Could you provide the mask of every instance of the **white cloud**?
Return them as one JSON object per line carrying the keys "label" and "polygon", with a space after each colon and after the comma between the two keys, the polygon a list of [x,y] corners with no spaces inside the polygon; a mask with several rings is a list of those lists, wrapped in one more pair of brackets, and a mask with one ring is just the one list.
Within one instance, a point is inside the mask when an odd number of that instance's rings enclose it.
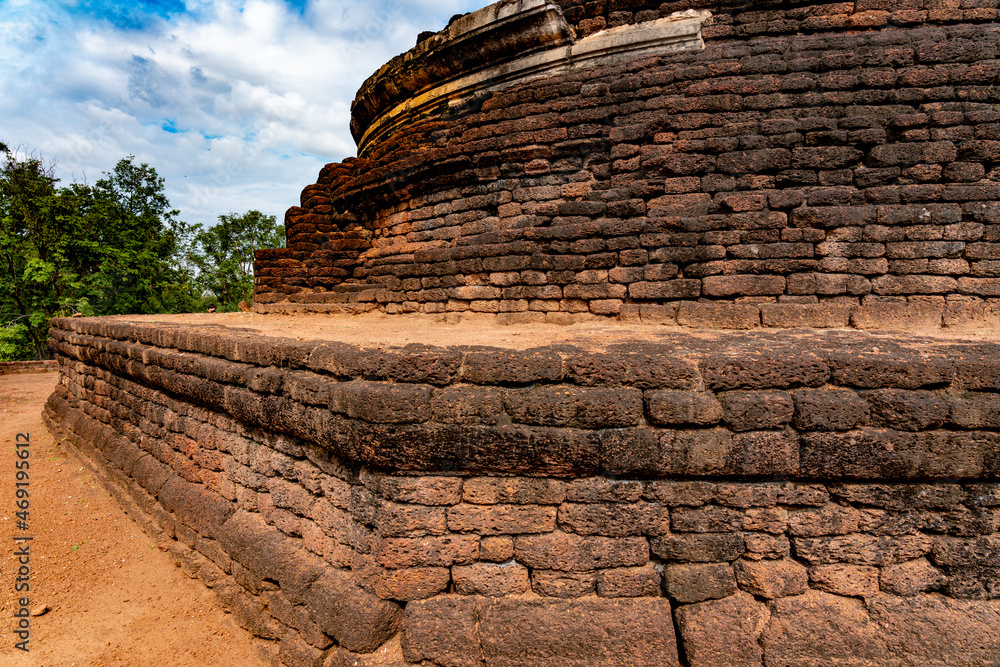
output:
{"label": "white cloud", "polygon": [[1,0],[0,9],[0,141],[39,151],[57,164],[57,174],[65,180],[86,179],[92,182],[127,154],[151,165],[164,177],[171,202],[188,222],[213,223],[219,214],[256,208],[280,217],[286,208],[298,203],[300,189],[314,181],[323,164],[355,154],[355,146],[349,131],[349,107],[360,84],[386,61],[414,45],[418,32],[443,28],[451,16],[489,4],[470,0],[310,0],[301,13],[280,0],[187,0],[186,11],[164,19],[154,15],[141,16],[144,29],[122,28],[95,15],[91,1],[87,14],[71,0]]}

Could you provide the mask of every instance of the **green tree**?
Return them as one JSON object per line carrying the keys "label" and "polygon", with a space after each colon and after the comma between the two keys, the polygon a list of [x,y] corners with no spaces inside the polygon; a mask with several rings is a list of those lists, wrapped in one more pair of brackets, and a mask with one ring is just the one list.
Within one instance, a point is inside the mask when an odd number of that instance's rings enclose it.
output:
{"label": "green tree", "polygon": [[38,355],[30,338],[28,327],[21,324],[12,323],[8,325],[0,325],[0,361],[24,360],[34,358]]}
{"label": "green tree", "polygon": [[48,357],[47,331],[50,318],[77,312],[87,315],[175,312],[195,310],[201,303],[193,282],[192,262],[187,259],[197,229],[178,220],[164,193],[164,181],[147,164],[135,165],[131,156],[122,160],[92,187],[82,183],[59,188],[50,168],[37,158],[18,158],[5,149],[0,169],[0,359],[23,358],[28,345],[38,359]]}
{"label": "green tree", "polygon": [[0,317],[0,323],[4,328],[5,352],[9,353],[12,345],[18,346],[17,339],[28,338],[38,358],[48,357],[46,333],[49,319],[58,314],[67,314],[76,310],[89,310],[85,286],[73,263],[74,241],[79,232],[81,220],[77,214],[74,198],[55,188],[56,180],[41,160],[36,158],[19,159],[6,151],[0,174]]}
{"label": "green tree", "polygon": [[114,170],[96,183],[93,189],[93,204],[87,215],[90,225],[86,237],[99,255],[97,308],[100,312],[123,314],[191,311],[197,304],[190,275],[177,260],[192,231],[191,227],[177,219],[178,211],[172,210],[164,191],[164,180],[147,164],[134,165],[134,157],[130,156],[119,161]]}
{"label": "green tree", "polygon": [[198,281],[205,291],[215,296],[221,311],[236,311],[240,301],[251,301],[254,288],[254,250],[262,248],[276,248],[284,246],[285,232],[283,225],[278,225],[274,216],[252,210],[241,215],[233,214],[219,216],[219,223],[196,234],[194,260],[198,270]]}

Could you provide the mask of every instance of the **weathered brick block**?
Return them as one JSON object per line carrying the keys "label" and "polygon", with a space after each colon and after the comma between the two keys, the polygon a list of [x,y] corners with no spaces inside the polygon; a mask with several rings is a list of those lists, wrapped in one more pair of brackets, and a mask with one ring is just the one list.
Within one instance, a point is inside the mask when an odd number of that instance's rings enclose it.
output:
{"label": "weathered brick block", "polygon": [[860,504],[895,511],[905,511],[913,509],[961,510],[967,497],[965,489],[961,485],[944,483],[932,484],[907,484],[853,483],[830,485],[831,495],[853,504]]}
{"label": "weathered brick block", "polygon": [[583,535],[601,535],[613,537],[636,535],[662,535],[670,532],[670,514],[666,507],[653,503],[589,503],[585,504],[567,503],[560,506],[558,518],[559,524],[564,530]]}
{"label": "weathered brick block", "polygon": [[952,399],[951,421],[958,427],[973,429],[1000,429],[1000,396],[995,394],[979,393],[967,393]]}
{"label": "weathered brick block", "polygon": [[718,161],[718,169],[724,173],[740,174],[785,169],[789,167],[791,162],[791,152],[785,149],[765,149],[720,154]]}
{"label": "weathered brick block", "polygon": [[802,436],[801,469],[805,474],[822,474],[828,477],[843,477],[874,480],[887,478],[896,480],[961,478],[974,478],[983,474],[994,463],[983,454],[998,443],[996,435],[989,433],[936,431],[908,432],[866,428],[842,433],[809,433]]}
{"label": "weathered brick block", "polygon": [[830,378],[831,369],[823,359],[809,352],[802,352],[791,356],[766,353],[756,355],[751,359],[743,356],[719,355],[709,356],[701,362],[700,367],[707,385],[714,390],[751,389],[783,389],[802,386],[811,387],[822,386]]}
{"label": "weathered brick block", "polygon": [[483,477],[466,479],[463,488],[463,499],[468,503],[487,505],[507,504],[512,505],[559,505],[566,499],[566,484],[558,480],[539,478],[516,477],[494,478]]}
{"label": "weathered brick block", "polygon": [[683,326],[702,328],[737,329],[738,330],[760,328],[760,312],[757,306],[725,303],[705,303],[685,301],[681,303],[677,316],[677,323]]}
{"label": "weathered brick block", "polygon": [[787,493],[785,487],[776,483],[720,483],[715,486],[714,499],[716,503],[725,506],[745,509],[755,507],[775,507],[780,501],[787,502]]}
{"label": "weathered brick block", "polygon": [[[692,430],[666,431],[660,434],[656,456],[666,463],[658,471],[676,474],[699,475],[771,475],[795,473],[799,468],[799,440],[791,431],[763,431],[732,434],[722,429]],[[649,451],[637,450],[630,455],[650,455]]]}
{"label": "weathered brick block", "polygon": [[809,569],[809,579],[812,587],[826,592],[844,596],[870,598],[879,593],[879,569],[871,566],[860,566],[836,564],[815,566]]}
{"label": "weathered brick block", "polygon": [[706,563],[729,562],[733,561],[745,551],[744,540],[737,534],[687,534],[685,535],[670,535],[653,538],[650,542],[650,547],[653,553],[663,559],[694,563]]}
{"label": "weathered brick block", "polygon": [[360,568],[355,565],[354,569],[358,574],[360,582],[383,600],[393,600],[403,602],[430,598],[446,591],[450,582],[450,570],[445,567],[418,567],[397,569],[369,568]]}
{"label": "weathered brick block", "polygon": [[845,563],[859,565],[887,566],[922,557],[931,552],[935,545],[934,538],[925,535],[877,536],[855,534],[844,536],[809,538],[794,538],[793,546],[798,557],[812,564],[822,564]]}
{"label": "weathered brick block", "polygon": [[939,570],[934,567],[924,558],[920,558],[891,566],[884,567],[880,570],[879,583],[882,590],[888,593],[908,597],[912,597],[924,592],[936,589],[945,582],[946,578]]}
{"label": "weathered brick block", "polygon": [[950,413],[950,405],[945,397],[935,392],[925,391],[911,391],[886,389],[862,394],[871,407],[872,421],[876,425],[905,430],[919,431],[939,427],[947,421]]}
{"label": "weathered brick block", "polygon": [[642,392],[633,388],[608,389],[598,388],[577,388],[564,386],[559,388],[538,388],[519,390],[511,390],[506,394],[505,403],[508,412],[515,422],[543,426],[567,426],[577,428],[602,428],[632,426],[638,424],[642,416]]}
{"label": "weathered brick block", "polygon": [[785,509],[777,507],[740,509],[728,508],[710,505],[698,508],[678,508],[671,511],[673,529],[678,532],[715,533],[736,532],[743,530],[767,532],[777,534],[784,532],[787,526],[788,514]]}
{"label": "weathered brick block", "polygon": [[761,304],[760,309],[764,327],[787,328],[847,328],[850,322],[851,306],[844,304],[786,304]]}
{"label": "weathered brick block", "polygon": [[808,589],[808,575],[805,567],[791,559],[775,560],[762,560],[758,561],[741,559],[735,562],[734,568],[736,579],[741,589],[755,596],[771,599],[800,595]]}
{"label": "weathered brick block", "polygon": [[[936,660],[935,656],[964,656],[956,661],[946,657],[945,664],[978,663],[993,653],[998,640],[990,616],[982,621],[974,621],[965,603],[943,598],[930,598],[918,601],[892,596],[880,596],[873,601],[870,617],[864,603],[819,592],[811,592],[804,597],[779,600],[774,606],[771,626],[765,633],[764,641],[782,661],[793,661],[806,654],[820,660],[836,662],[848,657],[878,663],[887,661],[903,647],[919,647],[912,650],[923,660]],[[840,628],[836,641],[817,644],[814,638],[792,628],[815,627],[817,623]]]}
{"label": "weathered brick block", "polygon": [[289,509],[302,516],[310,516],[312,507],[316,500],[314,495],[301,486],[281,479],[270,479],[267,483],[267,488],[270,493],[273,504],[277,507]]}
{"label": "weathered brick block", "polygon": [[566,378],[576,384],[584,386],[625,385],[642,389],[687,389],[697,384],[700,380],[697,367],[693,360],[665,354],[654,346],[646,346],[631,344],[625,349],[615,348],[599,353],[575,353],[568,355],[565,364]]}
{"label": "weathered brick block", "polygon": [[944,305],[899,303],[867,303],[852,311],[851,322],[856,328],[870,330],[886,330],[909,331],[922,328],[939,328],[943,320],[944,312]]}
{"label": "weathered brick block", "polygon": [[732,566],[727,563],[705,563],[703,564],[679,564],[667,566],[664,570],[664,584],[668,596],[680,604],[687,604],[728,597],[737,591],[737,585]]}
{"label": "weathered brick block", "polygon": [[869,411],[868,404],[853,391],[838,389],[801,389],[792,393],[795,404],[795,416],[793,421],[795,428],[803,430],[845,431],[867,423]]}
{"label": "weathered brick block", "polygon": [[558,532],[540,535],[525,535],[515,538],[515,559],[529,567],[565,571],[580,571],[645,565],[649,558],[649,543],[642,537],[613,538],[594,536],[584,536]]}
{"label": "weathered brick block", "polygon": [[434,506],[459,504],[462,497],[462,479],[457,477],[437,477],[433,476],[419,477],[394,477],[384,476],[378,478],[376,483],[377,491],[386,498],[395,502]]}
{"label": "weathered brick block", "polygon": [[498,300],[501,296],[501,290],[495,287],[483,286],[463,286],[452,289],[450,295],[453,298],[461,300]]}
{"label": "weathered brick block", "polygon": [[650,565],[642,567],[607,569],[599,571],[597,575],[597,592],[599,596],[611,598],[659,597],[661,589],[661,578],[659,572]]}
{"label": "weathered brick block", "polygon": [[183,480],[177,476],[163,484],[158,497],[164,508],[172,512],[184,523],[208,538],[216,537],[233,514],[235,509],[232,503],[200,484],[192,484]]}
{"label": "weathered brick block", "polygon": [[[427,535],[440,535],[447,532],[447,525],[445,508],[403,504],[390,502],[380,502],[376,505],[371,522],[378,534],[384,537],[419,537]],[[359,515],[355,513],[352,502],[352,514]]]}
{"label": "weathered brick block", "polygon": [[661,502],[669,507],[682,506],[700,506],[709,502],[715,497],[716,484],[709,482],[691,481],[655,480],[645,483],[644,497]]}
{"label": "weathered brick block", "polygon": [[514,554],[514,544],[512,536],[490,536],[479,539],[479,552],[478,559],[487,562],[505,562],[511,560]]}
{"label": "weathered brick block", "polygon": [[[955,364],[949,359],[936,356],[916,357],[899,348],[898,353],[891,356],[860,351],[856,354],[834,353],[825,356],[825,360],[833,370],[832,383],[841,386],[864,388],[890,388],[913,389],[949,384],[955,376],[956,370]],[[971,381],[971,372],[966,372]]]}
{"label": "weathered brick block", "polygon": [[484,535],[517,535],[533,533],[545,533],[553,531],[556,525],[557,510],[553,507],[547,507],[527,505],[475,505],[461,504],[448,509],[447,515],[448,529],[455,532],[469,532]]}
{"label": "weathered brick block", "polygon": [[567,299],[600,300],[623,299],[628,295],[628,289],[625,285],[615,284],[571,284],[565,286],[563,290],[563,296]]}
{"label": "weathered brick block", "polygon": [[394,569],[413,567],[445,567],[472,564],[480,555],[480,541],[475,535],[446,535],[438,537],[404,538],[385,538],[376,540],[372,546],[372,552],[376,559],[376,563],[382,567]]}
{"label": "weathered brick block", "polygon": [[685,391],[655,391],[646,393],[645,397],[647,413],[652,423],[662,425],[711,425],[719,422],[723,416],[723,409],[716,397],[710,393]]}
{"label": "weathered brick block", "polygon": [[687,279],[685,280],[672,280],[653,282],[632,282],[628,288],[628,296],[634,299],[658,300],[687,299],[695,299],[702,295],[702,280]]}
{"label": "weathered brick block", "polygon": [[527,568],[515,562],[508,562],[503,564],[481,563],[465,566],[453,566],[452,571],[452,579],[456,593],[463,595],[481,595],[496,597],[525,593],[529,587],[529,574]]}
{"label": "weathered brick block", "polygon": [[331,408],[337,411],[341,411],[350,417],[374,423],[420,423],[429,419],[431,412],[430,406],[431,390],[429,386],[415,385],[387,384],[368,382],[352,382],[337,385],[332,392],[331,401]]}
{"label": "weathered brick block", "polygon": [[433,421],[441,423],[468,424],[495,424],[503,411],[503,397],[502,390],[488,387],[450,387],[436,390],[433,395],[431,409]]}
{"label": "weathered brick block", "polygon": [[792,535],[810,537],[826,535],[844,535],[852,533],[858,530],[861,515],[857,509],[835,505],[829,505],[822,508],[790,512],[788,519],[788,532]]}
{"label": "weathered brick block", "polygon": [[559,598],[572,598],[581,597],[593,593],[596,587],[597,572],[566,572],[555,570],[548,570],[534,569],[531,574],[532,590],[540,595]]}
{"label": "weathered brick block", "polygon": [[557,353],[541,349],[518,351],[494,349],[489,351],[471,352],[466,355],[463,370],[463,379],[474,384],[486,385],[507,384],[526,384],[541,381],[557,381],[562,379],[562,358]]}
{"label": "weathered brick block", "polygon": [[751,595],[741,592],[723,599],[708,601],[681,607],[677,611],[677,621],[688,661],[692,667],[708,667],[714,665],[755,665],[761,663],[762,655],[760,636],[767,623],[769,614],[766,606],[756,601]]}
{"label": "weathered brick block", "polygon": [[397,604],[385,601],[356,587],[349,574],[339,571],[329,570],[312,583],[306,594],[306,604],[313,618],[323,632],[336,639],[340,645],[349,650],[364,653],[372,652],[395,634],[402,620],[402,611]]}
{"label": "weathered brick block", "polygon": [[[629,664],[656,664],[668,667],[679,665],[669,603],[664,599],[606,600],[596,598],[569,601],[553,600],[511,600],[449,596],[409,605],[403,629],[403,652],[408,662],[431,660],[440,664],[477,665],[484,655],[487,661],[499,665],[535,664],[553,654],[576,663],[619,661]],[[634,618],[645,618],[644,624],[634,624]]]}
{"label": "weathered brick block", "polygon": [[787,536],[762,533],[744,532],[743,537],[745,548],[743,557],[748,559],[755,560],[767,559],[772,560],[786,558],[791,555],[791,543]]}
{"label": "weathered brick block", "polygon": [[566,488],[566,498],[569,502],[578,503],[633,503],[639,500],[644,492],[642,482],[610,479],[602,477],[592,477],[570,481]]}
{"label": "weathered brick block", "polygon": [[796,474],[800,468],[799,440],[793,431],[787,429],[783,431],[759,431],[735,434],[732,441],[733,447],[725,467],[738,475],[783,475]]}
{"label": "weathered brick block", "polygon": [[791,395],[785,392],[767,391],[736,391],[720,393],[719,397],[724,413],[724,419],[728,426],[735,431],[744,431],[781,428],[792,421],[794,406]]}
{"label": "weathered brick block", "polygon": [[995,568],[1000,567],[1000,535],[995,534],[974,538],[962,538],[946,536],[936,536],[931,561],[938,566],[969,567],[986,567]]}
{"label": "weathered brick block", "polygon": [[783,276],[731,275],[733,276],[708,276],[703,279],[703,290],[705,295],[711,297],[760,296],[780,295],[785,293],[786,281]]}
{"label": "weathered brick block", "polygon": [[969,495],[968,500],[969,505],[975,507],[1000,507],[1000,484],[974,484],[967,487]]}

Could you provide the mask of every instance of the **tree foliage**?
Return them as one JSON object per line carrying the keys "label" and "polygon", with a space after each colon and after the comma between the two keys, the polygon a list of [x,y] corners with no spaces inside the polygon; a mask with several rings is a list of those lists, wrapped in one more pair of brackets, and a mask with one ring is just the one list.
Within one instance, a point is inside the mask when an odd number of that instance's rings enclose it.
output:
{"label": "tree foliage", "polygon": [[264,214],[254,209],[242,215],[232,214],[219,216],[219,224],[196,233],[193,258],[198,271],[198,283],[206,292],[214,295],[218,300],[220,311],[236,311],[240,301],[250,301],[253,295],[254,283],[253,267],[255,250],[262,248],[276,248],[284,245],[285,229],[277,224],[274,216]]}
{"label": "tree foliage", "polygon": [[72,193],[57,191],[55,179],[38,158],[18,160],[8,152],[0,176],[0,311],[4,328],[5,349],[16,344],[19,336],[28,339],[38,358],[45,358],[47,351],[45,330],[51,317],[78,309],[87,309],[84,280],[73,261],[81,219],[75,213]]}
{"label": "tree foliage", "polygon": [[234,310],[240,300],[250,300],[253,289],[253,250],[281,245],[284,231],[273,218],[257,211],[221,216],[219,225],[206,229],[180,221],[164,193],[164,180],[148,164],[137,164],[132,156],[122,159],[93,186],[77,183],[60,188],[51,168],[38,157],[17,157],[0,142],[0,360],[48,357],[47,330],[52,316],[192,312],[204,309],[205,303],[218,301],[222,309]]}
{"label": "tree foliage", "polygon": [[179,312],[192,310],[197,304],[191,289],[191,278],[176,261],[188,228],[176,218],[178,211],[172,210],[164,193],[164,180],[147,164],[135,165],[130,157],[119,161],[114,170],[96,183],[92,190],[91,217],[98,225],[88,230],[87,239],[99,249],[100,294],[94,305],[99,312],[128,314],[148,312]]}

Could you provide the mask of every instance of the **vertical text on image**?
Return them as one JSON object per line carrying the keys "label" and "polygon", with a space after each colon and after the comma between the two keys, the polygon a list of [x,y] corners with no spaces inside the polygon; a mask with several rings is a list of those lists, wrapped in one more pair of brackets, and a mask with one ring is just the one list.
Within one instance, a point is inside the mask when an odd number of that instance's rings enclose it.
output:
{"label": "vertical text on image", "polygon": [[14,647],[28,653],[30,638],[30,600],[27,596],[30,592],[30,545],[33,538],[28,533],[30,526],[30,434],[24,433],[16,436],[15,488],[16,530],[14,541],[14,554],[17,567],[17,574],[14,585],[17,602],[15,614],[16,624],[14,633],[18,640]]}

